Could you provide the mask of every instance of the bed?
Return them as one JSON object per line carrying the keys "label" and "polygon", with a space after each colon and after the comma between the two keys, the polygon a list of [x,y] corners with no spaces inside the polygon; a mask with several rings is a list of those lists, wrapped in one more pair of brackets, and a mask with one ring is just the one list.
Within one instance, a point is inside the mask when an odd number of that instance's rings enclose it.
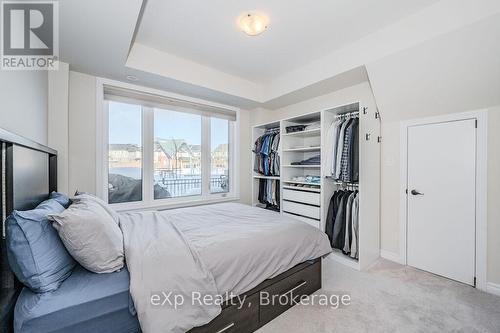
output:
{"label": "bed", "polygon": [[[2,284],[1,309],[3,332],[139,332],[141,325],[144,332],[156,332],[165,325],[170,325],[169,321],[162,322],[156,311],[152,311],[142,300],[156,289],[144,289],[142,285],[153,285],[158,282],[185,287],[200,281],[182,281],[184,264],[178,265],[179,258],[183,258],[172,245],[178,243],[198,267],[213,280],[213,289],[222,294],[227,292],[247,299],[243,308],[226,297],[220,306],[212,308],[195,308],[212,315],[195,319],[200,321],[189,332],[253,332],[295,304],[292,300],[296,300],[321,288],[321,257],[330,252],[326,235],[321,236],[307,224],[256,208],[237,204],[222,204],[160,212],[145,212],[124,214],[119,218],[124,237],[127,267],[118,272],[106,274],[94,274],[77,265],[56,291],[41,294],[33,292],[14,280],[4,256],[5,242],[2,242]],[[50,149],[6,132],[0,132],[3,150],[5,198],[2,202],[5,215],[14,209],[31,209],[57,189],[56,152]],[[175,231],[163,235],[155,250],[148,253],[157,234],[151,231],[168,225]],[[259,297],[264,294],[281,296],[289,301],[272,304],[261,304]],[[187,331],[186,325],[168,329],[173,332]],[[177,320],[178,313],[171,317]],[[188,320],[189,316],[178,319]],[[29,186],[24,182],[29,178]],[[158,263],[164,264],[161,270]]]}

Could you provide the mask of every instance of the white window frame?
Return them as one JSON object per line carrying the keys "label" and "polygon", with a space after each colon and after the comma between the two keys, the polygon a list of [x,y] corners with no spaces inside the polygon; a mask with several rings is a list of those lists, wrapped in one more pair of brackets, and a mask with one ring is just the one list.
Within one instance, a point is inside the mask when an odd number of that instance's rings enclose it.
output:
{"label": "white window frame", "polygon": [[116,211],[130,211],[148,209],[167,209],[185,207],[239,200],[239,145],[240,109],[207,101],[139,86],[98,77],[96,91],[96,195],[107,202],[108,198],[108,147],[109,135],[108,130],[109,126],[108,119],[108,101],[104,100],[104,86],[107,85],[144,92],[200,104],[228,109],[236,112],[236,121],[230,121],[229,134],[229,192],[219,193],[210,193],[211,157],[211,148],[210,117],[202,116],[202,138],[201,142],[202,158],[202,195],[178,197],[154,200],[153,193],[154,129],[154,107],[142,106],[142,164],[143,172],[142,201],[126,203],[110,204]]}

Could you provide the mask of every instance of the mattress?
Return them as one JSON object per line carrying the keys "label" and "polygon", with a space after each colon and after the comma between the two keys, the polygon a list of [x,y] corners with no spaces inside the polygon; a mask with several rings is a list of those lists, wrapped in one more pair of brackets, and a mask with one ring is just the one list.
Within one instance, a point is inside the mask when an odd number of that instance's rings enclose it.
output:
{"label": "mattress", "polygon": [[14,315],[14,329],[16,333],[71,332],[71,333],[90,332],[125,333],[140,332],[139,322],[135,314],[129,292],[129,273],[126,268],[118,272],[106,274],[99,274],[91,273],[78,265],[57,291],[39,294],[34,293],[27,288],[23,289],[16,304]]}

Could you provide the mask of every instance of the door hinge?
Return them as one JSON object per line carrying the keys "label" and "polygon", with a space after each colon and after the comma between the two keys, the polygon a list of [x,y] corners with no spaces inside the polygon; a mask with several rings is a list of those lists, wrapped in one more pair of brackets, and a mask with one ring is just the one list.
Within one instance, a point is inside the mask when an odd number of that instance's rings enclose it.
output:
{"label": "door hinge", "polygon": [[474,282],[474,287],[476,287],[476,278],[475,276],[473,280]]}
{"label": "door hinge", "polygon": [[367,107],[363,107],[363,114],[367,114]]}
{"label": "door hinge", "polygon": [[380,143],[382,142],[382,137],[380,136],[377,137],[377,142]]}
{"label": "door hinge", "polygon": [[379,111],[376,111],[375,114],[375,119],[379,119],[380,118],[380,114]]}
{"label": "door hinge", "polygon": [[478,128],[478,121],[479,120],[475,119],[475,128]]}

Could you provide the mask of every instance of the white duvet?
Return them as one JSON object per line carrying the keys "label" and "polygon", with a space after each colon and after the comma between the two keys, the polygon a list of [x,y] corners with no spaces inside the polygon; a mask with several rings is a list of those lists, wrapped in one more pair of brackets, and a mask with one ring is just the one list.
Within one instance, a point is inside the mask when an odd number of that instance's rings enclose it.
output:
{"label": "white duvet", "polygon": [[216,296],[239,295],[255,287],[265,280],[280,274],[302,262],[327,255],[331,250],[326,234],[308,224],[261,209],[239,204],[230,203],[158,212],[121,213],[120,224],[124,237],[125,258],[130,275],[130,290],[143,332],[147,333],[170,332],[185,332],[194,327],[208,323],[220,313],[221,309],[217,302],[199,302],[201,295]]}

